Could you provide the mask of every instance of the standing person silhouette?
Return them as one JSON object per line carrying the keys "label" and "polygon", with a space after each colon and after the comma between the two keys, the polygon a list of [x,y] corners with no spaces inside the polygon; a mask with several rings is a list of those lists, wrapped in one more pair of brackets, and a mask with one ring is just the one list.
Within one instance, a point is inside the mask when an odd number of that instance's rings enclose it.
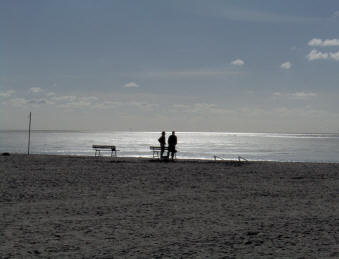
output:
{"label": "standing person silhouette", "polygon": [[168,141],[168,158],[171,153],[171,158],[173,162],[174,160],[174,156],[177,151],[176,151],[175,147],[177,143],[177,136],[175,135],[175,131],[172,131],[172,135],[169,136]]}
{"label": "standing person silhouette", "polygon": [[161,149],[160,158],[163,159],[163,155],[165,148],[166,142],[165,133],[166,135],[165,131],[162,131],[162,132],[161,136],[158,140],[160,144]]}

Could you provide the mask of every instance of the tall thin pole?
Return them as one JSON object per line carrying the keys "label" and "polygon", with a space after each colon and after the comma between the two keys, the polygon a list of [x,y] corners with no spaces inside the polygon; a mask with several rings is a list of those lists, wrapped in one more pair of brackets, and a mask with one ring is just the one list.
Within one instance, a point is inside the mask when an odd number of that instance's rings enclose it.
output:
{"label": "tall thin pole", "polygon": [[29,130],[28,145],[28,156],[30,153],[30,142],[31,128],[31,111],[29,114]]}

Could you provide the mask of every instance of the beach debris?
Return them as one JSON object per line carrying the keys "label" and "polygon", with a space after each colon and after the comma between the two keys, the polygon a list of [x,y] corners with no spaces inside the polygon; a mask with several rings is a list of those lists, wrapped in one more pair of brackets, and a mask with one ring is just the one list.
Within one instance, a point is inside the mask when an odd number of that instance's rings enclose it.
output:
{"label": "beach debris", "polygon": [[224,160],[225,160],[225,159],[219,156],[215,155],[214,154],[214,158],[215,162],[217,159]]}
{"label": "beach debris", "polygon": [[238,156],[238,160],[240,163],[242,159],[244,161],[247,162],[249,161],[247,159],[240,156]]}
{"label": "beach debris", "polygon": [[[238,161],[236,161],[240,163],[243,162],[247,162],[249,161],[245,158],[241,156],[238,156]],[[222,157],[215,155],[213,156],[215,161],[217,161],[217,159],[219,159],[225,161],[226,161],[226,159]]]}

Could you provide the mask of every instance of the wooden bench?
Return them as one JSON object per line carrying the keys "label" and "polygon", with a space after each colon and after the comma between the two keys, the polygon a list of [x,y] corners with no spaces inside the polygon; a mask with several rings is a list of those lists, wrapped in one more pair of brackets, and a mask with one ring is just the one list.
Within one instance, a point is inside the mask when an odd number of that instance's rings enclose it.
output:
{"label": "wooden bench", "polygon": [[[156,158],[161,159],[160,155],[161,153],[161,147],[159,146],[150,146],[150,149],[153,153],[153,158]],[[168,146],[165,146],[164,150],[164,154],[166,151],[168,155]],[[174,158],[176,158],[176,151],[174,154]],[[166,157],[168,156],[163,156]]]}
{"label": "wooden bench", "polygon": [[120,151],[118,150],[117,150],[115,146],[107,145],[92,145],[92,147],[95,151],[95,157],[101,155],[101,151],[111,151],[111,157],[113,157],[117,158],[117,151]]}

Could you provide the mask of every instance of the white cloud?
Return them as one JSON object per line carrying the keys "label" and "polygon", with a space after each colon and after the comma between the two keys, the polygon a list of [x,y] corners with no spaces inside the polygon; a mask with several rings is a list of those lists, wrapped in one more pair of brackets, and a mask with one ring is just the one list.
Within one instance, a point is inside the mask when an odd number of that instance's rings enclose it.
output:
{"label": "white cloud", "polygon": [[33,100],[29,100],[28,99],[27,104],[37,105],[48,104],[54,104],[54,103],[47,99],[31,99]]}
{"label": "white cloud", "polygon": [[17,92],[13,90],[6,90],[8,91],[0,92],[0,97],[9,97]]}
{"label": "white cloud", "polygon": [[240,59],[235,59],[237,60],[233,60],[231,63],[232,65],[241,66],[245,64],[245,62],[244,61]]}
{"label": "white cloud", "polygon": [[286,69],[287,70],[291,68],[292,66],[293,65],[289,62],[285,62],[283,63],[279,66],[283,69]]}
{"label": "white cloud", "polygon": [[172,78],[193,77],[208,77],[213,76],[211,77],[217,76],[230,75],[228,76],[237,75],[240,73],[237,71],[228,70],[224,69],[218,69],[220,68],[216,69],[202,69],[190,70],[172,71],[154,72],[150,72],[143,75],[149,77],[155,78],[153,77],[163,77],[167,78],[168,77]]}
{"label": "white cloud", "polygon": [[140,86],[134,82],[130,82],[128,83],[127,83],[123,86],[126,88],[136,88]]}
{"label": "white cloud", "polygon": [[329,54],[325,52],[321,52],[316,50],[317,49],[314,49],[306,56],[309,61],[317,60],[322,59],[324,60],[329,58]]}
{"label": "white cloud", "polygon": [[50,100],[51,103],[56,103],[59,107],[70,108],[89,107],[96,105],[96,101],[100,100],[99,99],[98,97],[94,96],[83,97],[71,96],[52,96]]}
{"label": "white cloud", "polygon": [[51,99],[55,101],[60,101],[71,102],[75,101],[77,97],[75,96],[52,96],[52,98]]}
{"label": "white cloud", "polygon": [[293,99],[303,99],[301,100],[313,98],[317,97],[317,93],[311,92],[298,92],[290,94],[290,97]]}
{"label": "white cloud", "polygon": [[339,39],[328,39],[323,41],[323,45],[324,47],[339,46]]}
{"label": "white cloud", "polygon": [[13,106],[17,106],[19,107],[27,104],[28,102],[26,99],[22,98],[13,98],[15,99],[11,99],[10,102]]}
{"label": "white cloud", "polygon": [[315,47],[316,46],[321,46],[323,41],[322,40],[317,38],[314,38],[308,42],[308,45],[311,46]]}
{"label": "white cloud", "polygon": [[308,42],[308,45],[314,47],[328,47],[339,46],[339,39],[329,39],[323,40],[318,38],[314,38]]}
{"label": "white cloud", "polygon": [[99,98],[95,96],[90,96],[88,97],[80,97],[77,99],[83,100],[81,101],[92,102],[97,101]]}
{"label": "white cloud", "polygon": [[183,112],[188,113],[192,113],[199,114],[199,118],[201,115],[206,116],[207,116],[211,114],[216,115],[225,115],[231,112],[231,111],[212,103],[194,103],[190,104],[174,104],[170,110],[173,111],[183,113]]}
{"label": "white cloud", "polygon": [[123,105],[124,103],[122,102],[106,100],[104,100],[98,103],[94,104],[94,108],[103,109],[111,109],[115,108],[114,109]]}
{"label": "white cloud", "polygon": [[334,53],[329,53],[330,58],[336,61],[339,61],[339,51]]}
{"label": "white cloud", "polygon": [[304,92],[286,93],[275,92],[272,94],[274,98],[276,98],[281,99],[281,98],[297,100],[306,100],[314,98],[318,96],[318,94],[313,92]]}
{"label": "white cloud", "polygon": [[293,16],[285,15],[274,12],[270,12],[246,9],[233,8],[229,6],[226,9],[220,6],[216,5],[215,6],[206,8],[204,5],[203,12],[205,16],[207,12],[211,15],[216,16],[221,16],[226,18],[226,19],[238,21],[260,22],[277,23],[302,23],[317,22],[322,20],[319,18],[309,17]]}
{"label": "white cloud", "polygon": [[335,61],[339,61],[339,51],[335,52],[321,52],[314,49],[306,56],[309,61],[318,60],[323,59],[321,60],[326,60],[330,59]]}
{"label": "white cloud", "polygon": [[57,95],[53,92],[50,92],[46,93],[46,96],[51,97],[51,96],[55,96]]}
{"label": "white cloud", "polygon": [[91,106],[92,104],[91,102],[83,100],[77,100],[77,101],[61,104],[60,103],[60,107],[68,108],[72,108],[87,107]]}
{"label": "white cloud", "polygon": [[44,90],[38,87],[33,87],[28,90],[33,93],[38,93],[43,91]]}

